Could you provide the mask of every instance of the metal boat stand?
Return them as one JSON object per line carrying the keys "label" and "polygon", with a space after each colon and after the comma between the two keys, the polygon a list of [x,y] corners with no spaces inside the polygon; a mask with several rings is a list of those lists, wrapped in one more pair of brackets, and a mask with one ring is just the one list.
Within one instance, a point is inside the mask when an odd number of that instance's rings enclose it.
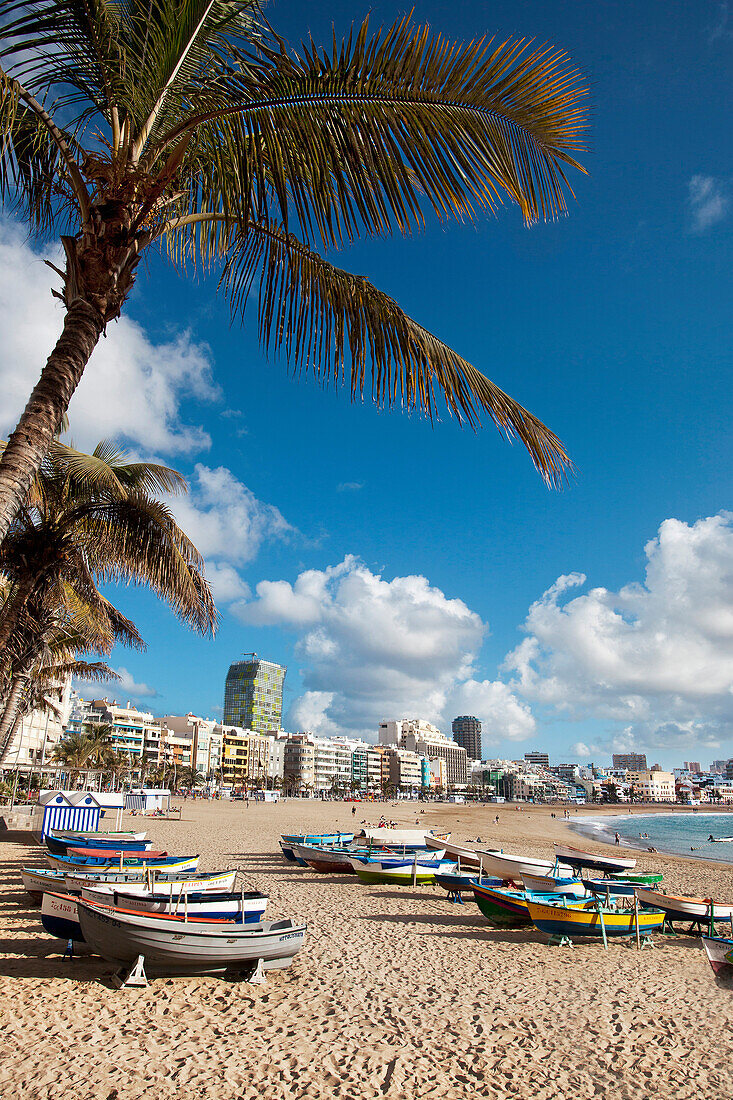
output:
{"label": "metal boat stand", "polygon": [[639,934],[639,942],[637,945],[634,940],[630,938],[628,941],[628,946],[634,947],[635,945],[639,951],[640,950],[646,947],[653,948],[657,945],[653,942],[651,930],[644,930],[640,929]]}
{"label": "metal boat stand", "polygon": [[69,937],[63,955],[64,958],[73,959],[75,958],[74,951],[74,941]]}
{"label": "metal boat stand", "polygon": [[112,979],[113,983],[117,988],[140,987],[144,987],[149,986],[144,967],[144,955],[138,955],[135,962],[130,969],[122,968],[114,974]]}
{"label": "metal boat stand", "polygon": [[461,894],[460,887],[459,889],[448,891],[448,901],[455,904],[464,904]]}
{"label": "metal boat stand", "polygon": [[571,948],[574,946],[571,938],[565,935],[551,935],[548,940],[548,945],[566,946]]}
{"label": "metal boat stand", "polygon": [[261,985],[266,984],[267,980],[265,975],[263,958],[257,960],[257,965],[248,980],[249,984]]}

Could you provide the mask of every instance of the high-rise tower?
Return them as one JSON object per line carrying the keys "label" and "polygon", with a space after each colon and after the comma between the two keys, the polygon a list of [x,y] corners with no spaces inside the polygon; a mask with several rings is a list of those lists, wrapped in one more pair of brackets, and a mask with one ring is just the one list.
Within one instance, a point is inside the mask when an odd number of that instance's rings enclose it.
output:
{"label": "high-rise tower", "polygon": [[452,723],[453,740],[460,746],[465,749],[469,760],[481,761],[481,737],[482,725],[480,720],[473,716],[461,716],[455,718]]}
{"label": "high-rise tower", "polygon": [[259,658],[256,653],[243,654],[243,659],[230,665],[226,678],[225,689],[223,723],[259,732],[277,729],[281,727],[283,686],[287,667]]}

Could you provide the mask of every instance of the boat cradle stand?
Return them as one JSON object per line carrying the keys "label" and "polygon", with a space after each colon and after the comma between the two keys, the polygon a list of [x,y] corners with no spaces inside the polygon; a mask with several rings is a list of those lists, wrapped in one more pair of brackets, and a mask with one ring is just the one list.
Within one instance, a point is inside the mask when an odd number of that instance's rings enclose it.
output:
{"label": "boat cradle stand", "polygon": [[565,935],[552,934],[548,940],[548,945],[566,946],[571,948],[574,946],[571,938]]}
{"label": "boat cradle stand", "polygon": [[[143,955],[138,955],[131,968],[123,967],[113,975],[112,982],[118,988],[147,987],[149,983],[145,972]],[[264,967],[264,960],[260,958],[247,980],[249,984],[259,985],[267,983]]]}
{"label": "boat cradle stand", "polygon": [[455,904],[464,904],[460,888],[458,888],[448,892],[448,901]]}

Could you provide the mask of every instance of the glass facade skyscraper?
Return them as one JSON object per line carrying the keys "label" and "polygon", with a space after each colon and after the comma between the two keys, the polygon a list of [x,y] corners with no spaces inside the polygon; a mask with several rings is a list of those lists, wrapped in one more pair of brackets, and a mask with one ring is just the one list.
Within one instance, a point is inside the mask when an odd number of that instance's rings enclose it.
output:
{"label": "glass facade skyscraper", "polygon": [[259,658],[256,653],[243,654],[243,659],[232,664],[227,673],[225,688],[223,724],[237,726],[259,732],[281,728],[283,685],[287,667]]}

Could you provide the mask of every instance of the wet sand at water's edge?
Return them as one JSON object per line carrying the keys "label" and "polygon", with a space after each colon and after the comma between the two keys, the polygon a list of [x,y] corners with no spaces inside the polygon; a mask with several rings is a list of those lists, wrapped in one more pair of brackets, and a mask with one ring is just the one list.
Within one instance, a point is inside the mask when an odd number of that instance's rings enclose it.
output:
{"label": "wet sand at water's edge", "polygon": [[[404,1100],[518,1097],[533,1100],[670,1097],[680,1100],[733,1096],[733,991],[716,986],[699,938],[656,936],[654,948],[639,951],[626,943],[550,947],[538,931],[492,929],[472,902],[453,906],[438,887],[405,888],[361,885],[356,878],[318,874],[284,862],[277,844],[281,832],[350,829],[385,814],[404,825],[452,829],[453,839],[551,858],[553,840],[602,849],[576,835],[544,808],[432,806],[423,815],[416,805],[357,804],[354,818],[348,805],[294,800],[280,804],[186,802],[181,820],[126,818],[123,827],[147,828],[155,846],[180,854],[199,852],[202,870],[239,867],[249,888],[270,894],[267,917],[293,916],[308,922],[307,943],[288,970],[272,973],[262,987],[215,977],[156,979],[145,989],[114,990],[110,982],[111,966],[96,958],[63,959],[63,943],[46,935],[20,884],[20,866],[44,862],[17,834],[0,842],[0,877],[2,1058],[0,1062],[0,1097],[28,1100],[172,1100],[176,1098],[358,1098]],[[667,891],[733,901],[733,868],[662,854],[637,853],[639,870],[663,870]]]}

